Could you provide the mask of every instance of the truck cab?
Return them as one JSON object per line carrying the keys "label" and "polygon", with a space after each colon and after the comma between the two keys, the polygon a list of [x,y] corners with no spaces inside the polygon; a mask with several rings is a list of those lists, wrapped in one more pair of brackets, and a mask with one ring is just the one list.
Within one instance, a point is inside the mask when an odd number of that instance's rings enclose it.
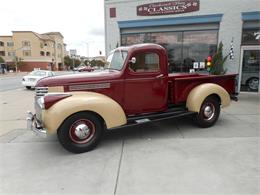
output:
{"label": "truck cab", "polygon": [[128,52],[128,57],[125,61],[123,69],[124,75],[123,80],[124,78],[124,103],[123,103],[125,112],[128,114],[138,114],[145,113],[162,111],[167,108],[168,98],[168,64],[167,55],[164,48],[158,45],[152,44],[147,45],[139,45],[130,49]]}
{"label": "truck cab", "polygon": [[230,98],[234,97],[235,91],[235,74],[216,76],[217,75],[199,74],[195,73],[191,74],[182,73],[172,74],[168,74],[168,63],[167,52],[162,46],[155,44],[140,44],[127,47],[120,47],[112,51],[108,56],[106,69],[102,71],[96,71],[88,73],[59,76],[40,80],[36,86],[36,93],[35,104],[36,114],[28,113],[28,122],[30,129],[51,134],[56,132],[61,144],[68,150],[76,153],[88,151],[94,148],[97,144],[104,129],[110,129],[128,125],[137,125],[144,122],[149,122],[162,119],[192,115],[198,120],[198,124],[203,127],[210,127],[217,121],[221,107],[229,106]]}

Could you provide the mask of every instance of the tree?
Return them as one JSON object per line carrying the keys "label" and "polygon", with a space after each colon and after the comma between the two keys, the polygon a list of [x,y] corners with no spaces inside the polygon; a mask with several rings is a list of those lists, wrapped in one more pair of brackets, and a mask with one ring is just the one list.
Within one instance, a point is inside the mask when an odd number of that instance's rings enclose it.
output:
{"label": "tree", "polygon": [[77,59],[75,59],[75,67],[79,66],[81,64],[81,60]]}
{"label": "tree", "polygon": [[4,67],[5,69],[5,66],[1,64],[6,62],[4,60],[0,55],[0,70],[3,75],[5,72]]}
{"label": "tree", "polygon": [[72,64],[72,60],[69,56],[65,56],[64,59],[64,63],[68,70],[72,65],[73,63]]}
{"label": "tree", "polygon": [[15,69],[16,73],[18,71],[20,67],[25,65],[25,62],[22,61],[23,59],[16,56],[13,60],[11,64],[9,66],[10,69]]}
{"label": "tree", "polygon": [[72,69],[80,65],[81,64],[81,60],[77,59],[70,58],[70,56],[65,56],[64,59],[64,63],[68,70],[69,68]]}
{"label": "tree", "polygon": [[20,58],[17,57],[17,66],[18,68],[25,65],[25,64],[22,60],[24,59]]}
{"label": "tree", "polygon": [[95,60],[95,59],[90,62],[90,63],[92,67],[96,66],[100,67],[104,67],[105,66],[105,62],[104,62],[100,60]]}
{"label": "tree", "polygon": [[85,60],[84,63],[86,66],[90,65],[91,64],[89,60]]}
{"label": "tree", "polygon": [[228,57],[228,56],[227,54],[224,58],[223,55],[223,44],[224,43],[220,42],[216,53],[213,55],[212,60],[212,68],[210,69],[210,73],[214,75],[224,75],[226,73],[227,69],[224,69],[224,65]]}
{"label": "tree", "polygon": [[0,56],[0,63],[5,63],[4,59]]}

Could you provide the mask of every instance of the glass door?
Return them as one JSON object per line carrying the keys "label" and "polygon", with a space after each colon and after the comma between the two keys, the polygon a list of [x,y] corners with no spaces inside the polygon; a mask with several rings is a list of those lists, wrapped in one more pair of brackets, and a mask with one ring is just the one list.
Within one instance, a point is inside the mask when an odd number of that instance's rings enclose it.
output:
{"label": "glass door", "polygon": [[242,56],[241,63],[242,61],[240,80],[240,91],[243,92],[259,92],[259,87],[260,67],[260,47],[246,47],[242,48]]}

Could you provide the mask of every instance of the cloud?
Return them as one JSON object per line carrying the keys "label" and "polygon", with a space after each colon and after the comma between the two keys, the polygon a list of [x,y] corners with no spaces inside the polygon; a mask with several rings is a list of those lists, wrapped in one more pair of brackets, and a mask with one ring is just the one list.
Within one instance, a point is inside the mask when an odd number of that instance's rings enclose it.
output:
{"label": "cloud", "polygon": [[104,29],[105,28],[101,28],[99,27],[97,28],[93,28],[88,31],[88,34],[92,36],[100,36],[104,37],[105,34]]}
{"label": "cloud", "polygon": [[[43,33],[53,31],[60,31],[64,37],[64,42],[68,44],[67,49],[77,49],[79,54],[86,55],[86,53],[92,56],[98,55],[100,50],[105,51],[104,36],[104,0],[97,0],[93,1],[85,0],[68,0],[64,1],[52,0],[46,0],[40,5],[34,0],[27,0],[23,1],[19,0],[2,0],[1,5],[0,18],[4,18],[1,22],[0,35],[11,35],[13,31],[29,30],[39,33]],[[89,42],[89,51],[88,53],[86,44],[82,44],[82,42]]]}

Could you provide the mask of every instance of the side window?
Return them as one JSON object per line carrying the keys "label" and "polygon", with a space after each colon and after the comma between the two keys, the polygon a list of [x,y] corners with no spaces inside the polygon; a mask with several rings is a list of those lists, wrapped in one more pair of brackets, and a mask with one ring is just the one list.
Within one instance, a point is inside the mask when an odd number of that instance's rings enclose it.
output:
{"label": "side window", "polygon": [[132,72],[158,72],[159,70],[159,55],[155,53],[141,53],[143,54],[138,54],[134,56],[136,58],[136,62],[135,64],[131,64],[129,67]]}
{"label": "side window", "polygon": [[50,72],[48,72],[48,76],[50,77],[54,75]]}

